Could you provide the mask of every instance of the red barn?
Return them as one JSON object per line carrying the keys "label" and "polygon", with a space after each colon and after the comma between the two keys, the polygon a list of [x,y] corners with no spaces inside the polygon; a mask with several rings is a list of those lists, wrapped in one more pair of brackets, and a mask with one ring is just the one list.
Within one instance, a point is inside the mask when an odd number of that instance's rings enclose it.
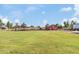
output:
{"label": "red barn", "polygon": [[49,27],[48,25],[48,30],[57,30],[59,28],[55,25],[50,25]]}

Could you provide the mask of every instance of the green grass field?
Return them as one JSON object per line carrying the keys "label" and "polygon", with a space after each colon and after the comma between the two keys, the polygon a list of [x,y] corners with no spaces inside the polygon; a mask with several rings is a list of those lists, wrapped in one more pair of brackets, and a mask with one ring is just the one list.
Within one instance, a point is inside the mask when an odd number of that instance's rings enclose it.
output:
{"label": "green grass field", "polygon": [[33,53],[38,54],[56,54],[65,53],[63,54],[67,53],[65,54],[70,53],[79,53],[79,34],[75,34],[67,32],[61,31],[22,31],[24,32],[17,31],[13,32],[15,31],[0,31],[0,53],[3,54],[35,54]]}

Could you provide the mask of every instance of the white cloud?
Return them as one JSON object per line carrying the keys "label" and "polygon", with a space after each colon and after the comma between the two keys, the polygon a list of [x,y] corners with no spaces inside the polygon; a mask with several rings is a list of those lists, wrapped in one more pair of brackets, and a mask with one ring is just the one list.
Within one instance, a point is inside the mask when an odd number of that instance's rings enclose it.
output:
{"label": "white cloud", "polygon": [[46,14],[46,11],[43,11],[40,13],[45,14]]}
{"label": "white cloud", "polygon": [[7,17],[0,16],[0,18],[2,21],[2,22],[6,24],[9,20]]}
{"label": "white cloud", "polygon": [[4,24],[5,22],[5,24],[9,21],[8,18],[3,18],[2,20]]}
{"label": "white cloud", "polygon": [[63,23],[65,22],[63,21],[68,21],[70,25],[71,21],[75,21],[75,22],[79,23],[79,19],[77,17],[73,17],[68,19],[63,19],[61,22],[61,24],[64,25]]}
{"label": "white cloud", "polygon": [[63,19],[62,21],[65,22],[63,21],[67,21],[67,19]]}
{"label": "white cloud", "polygon": [[3,4],[2,7],[3,8],[7,10],[12,9],[14,7],[11,5],[7,4]]}
{"label": "white cloud", "polygon": [[[26,14],[28,12],[33,12],[40,9],[46,7],[43,5],[28,5],[28,6],[25,10]],[[43,13],[45,13],[44,10]]]}
{"label": "white cloud", "polygon": [[44,26],[49,22],[47,20],[43,20],[43,26]]}
{"label": "white cloud", "polygon": [[[70,24],[72,20],[78,23],[79,23],[79,16],[78,18],[79,14],[79,4],[75,4],[73,10],[75,11],[72,17],[72,18],[67,19],[63,19],[62,21],[62,25],[64,21],[69,21]],[[68,7],[67,10],[68,11],[72,10],[72,8]],[[66,8],[63,8],[62,11],[66,11]]]}
{"label": "white cloud", "polygon": [[68,19],[62,19],[61,24],[63,26],[65,25],[63,23],[66,21],[68,21]]}
{"label": "white cloud", "polygon": [[15,19],[15,23],[20,23],[20,20],[19,19]]}
{"label": "white cloud", "polygon": [[13,10],[15,11],[11,11],[11,16],[15,18],[23,18],[22,13],[23,15],[23,12],[19,10]]}
{"label": "white cloud", "polygon": [[0,15],[0,19],[4,18],[2,17],[4,16]]}
{"label": "white cloud", "polygon": [[9,21],[8,18],[3,18],[2,20],[4,24],[5,22],[5,24]]}
{"label": "white cloud", "polygon": [[70,18],[69,21],[70,22],[73,20],[74,21],[78,23],[79,23],[79,19],[76,17],[72,17],[74,18]]}
{"label": "white cloud", "polygon": [[38,8],[34,6],[30,6],[26,8],[26,12],[31,12],[37,10]]}
{"label": "white cloud", "polygon": [[79,4],[75,4],[74,7],[74,12],[75,10],[74,16],[79,16]]}
{"label": "white cloud", "polygon": [[70,7],[65,7],[60,10],[62,12],[68,12],[72,10],[72,8]]}

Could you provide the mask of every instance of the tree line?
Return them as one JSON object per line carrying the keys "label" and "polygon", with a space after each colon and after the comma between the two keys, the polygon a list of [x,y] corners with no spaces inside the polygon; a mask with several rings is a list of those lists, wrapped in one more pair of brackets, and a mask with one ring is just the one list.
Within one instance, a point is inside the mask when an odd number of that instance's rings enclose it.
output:
{"label": "tree line", "polygon": [[69,29],[73,30],[71,29],[73,29],[73,25],[77,24],[77,21],[72,20],[71,22],[67,21],[65,21],[63,22],[64,26],[64,28]]}
{"label": "tree line", "polygon": [[[23,22],[20,26],[19,23],[16,23],[13,27],[13,22],[12,24],[9,20],[5,25],[5,22],[4,24],[0,18],[0,28],[3,24],[4,25],[9,29],[12,29],[19,30],[20,28],[24,30],[27,28],[25,27],[29,27]],[[65,21],[63,22],[64,26],[61,26],[63,25],[56,23],[58,24],[53,24],[56,26],[60,29],[60,28],[71,29],[74,27],[72,26],[78,22],[72,20],[71,22],[67,21]],[[46,31],[47,29],[47,28],[49,25],[50,24],[46,24],[45,27]],[[32,24],[30,27],[30,28],[34,29],[35,28]],[[35,27],[38,28],[41,30],[42,28],[39,26]]]}

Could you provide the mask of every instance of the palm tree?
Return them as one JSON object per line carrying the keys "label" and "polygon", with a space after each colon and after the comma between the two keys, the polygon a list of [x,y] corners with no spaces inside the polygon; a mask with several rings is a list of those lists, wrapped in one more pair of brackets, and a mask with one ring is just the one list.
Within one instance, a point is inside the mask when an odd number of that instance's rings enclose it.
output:
{"label": "palm tree", "polygon": [[0,20],[0,27],[1,27],[3,23],[2,22],[1,18]]}
{"label": "palm tree", "polygon": [[64,27],[67,28],[69,27],[69,22],[68,21],[64,21]]}
{"label": "palm tree", "polygon": [[73,25],[77,23],[77,22],[72,20],[70,26],[72,30],[73,26]]}

